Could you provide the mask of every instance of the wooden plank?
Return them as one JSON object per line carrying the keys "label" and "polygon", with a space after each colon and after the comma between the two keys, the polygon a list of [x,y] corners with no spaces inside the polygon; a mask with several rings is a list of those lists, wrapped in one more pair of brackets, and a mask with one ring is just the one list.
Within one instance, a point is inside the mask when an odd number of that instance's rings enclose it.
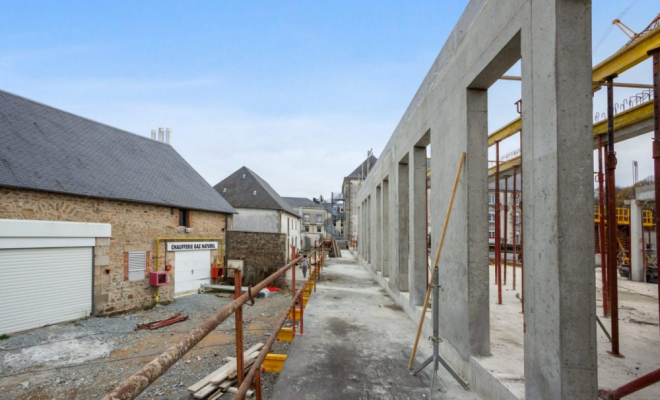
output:
{"label": "wooden plank", "polygon": [[[238,392],[238,388],[234,387],[230,387],[226,392],[229,393],[234,393],[234,394]],[[252,397],[254,393],[254,390],[250,389],[246,392],[246,397]]]}
{"label": "wooden plank", "polygon": [[[205,377],[188,388],[189,393],[193,394],[197,392],[206,386],[215,377],[225,373],[225,371],[231,372],[232,369],[236,370],[236,361],[234,357],[232,362],[231,361]],[[259,343],[249,348],[245,353],[245,355],[249,355],[255,352],[258,352],[263,347],[263,343]]]}
{"label": "wooden plank", "polygon": [[[231,370],[226,370],[218,374],[210,379],[208,383],[218,384],[228,378],[233,374],[236,374],[236,370],[237,366],[235,361],[229,364],[233,365]],[[248,362],[256,359],[259,353],[258,351],[253,351],[248,355],[244,357],[244,366]],[[263,348],[263,345],[259,346]]]}
{"label": "wooden plank", "polygon": [[199,399],[203,399],[218,389],[218,385],[210,383],[209,383],[201,389],[193,394],[191,395],[195,398]]}

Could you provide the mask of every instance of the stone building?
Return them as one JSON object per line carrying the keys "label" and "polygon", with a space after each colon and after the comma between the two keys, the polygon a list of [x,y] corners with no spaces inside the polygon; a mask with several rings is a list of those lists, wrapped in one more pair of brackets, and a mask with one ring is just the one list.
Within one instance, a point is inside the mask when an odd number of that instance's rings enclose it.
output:
{"label": "stone building", "polygon": [[315,242],[329,238],[327,227],[332,223],[332,214],[327,209],[325,204],[318,203],[307,198],[293,197],[283,197],[297,212],[301,220],[301,241],[302,249],[308,249],[312,247]]}
{"label": "stone building", "polygon": [[344,197],[344,209],[345,215],[344,222],[344,236],[349,242],[358,238],[358,213],[357,215],[358,204],[355,200],[359,189],[360,184],[375,164],[378,159],[372,155],[362,163],[350,174],[344,178],[342,186],[342,193]]}
{"label": "stone building", "polygon": [[293,247],[299,248],[301,227],[299,217],[295,210],[264,180],[253,171],[246,167],[242,167],[214,186],[215,190],[223,196],[238,212],[233,221],[233,227],[234,231],[270,233],[280,233],[286,236],[283,250],[289,259]]}
{"label": "stone building", "polygon": [[235,211],[170,145],[86,119],[0,90],[0,161],[0,303],[0,335],[93,315],[107,315],[172,301],[176,295],[196,290],[202,282],[210,282],[211,264],[216,258],[222,261],[227,228]]}

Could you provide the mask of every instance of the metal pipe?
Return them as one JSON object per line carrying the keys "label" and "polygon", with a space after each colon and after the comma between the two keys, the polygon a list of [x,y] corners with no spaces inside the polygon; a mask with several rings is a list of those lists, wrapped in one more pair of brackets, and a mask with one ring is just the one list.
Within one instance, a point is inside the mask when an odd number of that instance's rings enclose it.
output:
{"label": "metal pipe", "polygon": [[622,398],[654,384],[660,382],[660,369],[657,369],[634,380],[620,387],[610,391],[602,389],[598,391],[598,397],[605,400],[618,400]]}
{"label": "metal pipe", "polygon": [[508,213],[509,209],[508,202],[508,177],[505,177],[504,205],[504,249],[503,266],[504,270],[503,275],[503,284],[506,285],[507,281],[507,270],[508,236]]}
{"label": "metal pipe", "polygon": [[606,261],[607,247],[605,237],[605,218],[604,195],[603,187],[604,179],[604,175],[602,171],[603,165],[603,150],[602,135],[598,135],[598,180],[599,202],[599,243],[601,259],[601,272],[602,286],[603,308],[603,313],[604,317],[609,318],[610,314],[609,309],[609,289],[607,283],[607,259]]}
{"label": "metal pipe", "polygon": [[[235,321],[236,331],[235,335],[236,351],[237,377],[238,386],[242,383],[244,374],[243,335],[243,327],[242,306],[238,306],[235,312]],[[234,299],[238,298],[242,293],[242,274],[240,268],[234,269],[234,280],[235,290]]]}
{"label": "metal pipe", "polygon": [[[250,293],[245,293],[214,314],[187,335],[176,344],[170,347],[164,352],[131,376],[119,386],[105,396],[102,400],[131,400],[136,397],[212,331],[222,322],[226,319],[240,306],[250,300]],[[272,283],[296,263],[300,261],[303,257],[298,257],[259,283],[252,289],[253,293],[257,293]],[[272,337],[276,339],[279,328]]]}
{"label": "metal pipe", "polygon": [[[650,89],[654,87],[648,84],[632,83],[613,83],[614,88],[615,87],[637,88]],[[517,76],[504,75],[498,79],[502,80],[521,81],[522,79],[521,77]],[[606,84],[606,82],[593,82],[594,85],[601,85]]]}
{"label": "metal pipe", "polygon": [[256,370],[260,368],[277,337],[279,332],[287,318],[290,311],[295,309],[295,304],[301,296],[303,292],[302,288],[295,294],[291,303],[288,309],[280,318],[274,328],[269,337],[246,376],[243,384],[239,386],[238,390],[232,400],[243,400],[250,386],[250,383],[256,374]]}
{"label": "metal pipe", "polygon": [[614,131],[613,90],[612,81],[616,76],[611,76],[607,78],[607,101],[608,107],[607,111],[608,121],[608,150],[606,163],[607,181],[606,187],[607,193],[607,223],[608,245],[607,263],[608,267],[608,281],[610,301],[611,327],[612,344],[610,354],[615,356],[619,356],[619,335],[617,275],[618,275],[615,246],[617,242],[617,234],[618,232],[616,214],[616,204],[615,175],[617,159],[614,149]]}
{"label": "metal pipe", "polygon": [[[521,186],[519,195],[520,201],[519,200],[520,216],[520,239],[519,244],[520,246],[519,257],[521,272],[521,306],[522,312],[524,315],[524,298],[525,294],[524,287],[525,276],[524,271],[524,230],[523,197],[524,194],[523,189],[523,154],[524,156],[523,147],[523,127],[521,123],[521,127],[519,135],[520,145],[520,172]],[[515,103],[518,114],[522,117],[522,100],[519,100]],[[526,333],[526,325],[523,314],[523,329]]]}
{"label": "metal pipe", "polygon": [[513,240],[512,266],[513,272],[513,290],[516,290],[516,269],[517,247],[517,237],[516,223],[517,225],[516,216],[517,218],[516,211],[517,187],[517,166],[513,166],[513,208],[512,212]]}
{"label": "metal pipe", "polygon": [[495,269],[498,291],[498,304],[502,305],[502,291],[501,260],[501,220],[500,211],[501,207],[500,194],[500,181],[499,158],[499,141],[496,141],[496,155],[495,194]]}
{"label": "metal pipe", "polygon": [[[653,148],[654,168],[655,202],[656,241],[656,258],[659,253],[658,249],[660,246],[660,47],[648,53],[653,56],[653,66],[654,116],[654,135]],[[660,320],[660,282],[658,282],[658,302],[659,322]]]}

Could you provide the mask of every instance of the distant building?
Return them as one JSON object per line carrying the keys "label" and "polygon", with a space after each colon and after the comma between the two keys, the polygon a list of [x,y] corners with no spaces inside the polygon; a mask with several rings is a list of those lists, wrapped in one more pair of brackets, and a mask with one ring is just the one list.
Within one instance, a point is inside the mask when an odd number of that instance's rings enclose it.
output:
{"label": "distant building", "polygon": [[364,180],[371,169],[377,163],[377,158],[372,155],[362,163],[350,174],[343,179],[342,191],[344,198],[344,236],[349,242],[358,239],[358,219],[357,210],[358,204],[356,200],[360,183]]}
{"label": "distant building", "polygon": [[223,196],[237,211],[238,215],[234,216],[233,227],[234,231],[273,233],[281,233],[286,235],[286,251],[289,256],[293,245],[299,248],[301,224],[298,214],[271,186],[253,171],[246,167],[242,167],[219,183],[214,186],[215,190]]}
{"label": "distant building", "polygon": [[[500,202],[502,207],[501,212],[501,220],[500,231],[503,244],[505,240],[504,228],[506,224],[507,229],[506,242],[509,247],[513,247],[514,233],[513,227],[514,223],[513,213],[514,209],[513,184],[513,176],[506,179],[501,179],[500,184]],[[495,182],[490,182],[488,186],[488,212],[489,230],[488,235],[490,244],[495,244],[495,207],[496,199]],[[522,182],[519,173],[516,179],[516,192],[518,195],[515,201],[516,216],[515,221],[516,228],[515,235],[516,244],[520,246],[520,227],[521,215],[520,200],[522,193]],[[508,190],[505,190],[505,184],[508,180]]]}
{"label": "distant building", "polygon": [[308,249],[312,247],[314,243],[330,237],[328,231],[328,227],[332,222],[332,214],[327,209],[328,203],[317,203],[307,198],[293,197],[285,197],[284,199],[294,208],[300,217],[302,229],[301,228],[302,249]]}
{"label": "distant building", "polygon": [[[200,284],[211,282],[211,264],[224,254],[226,234],[235,211],[169,144],[125,131],[5,92],[0,90],[0,272],[0,335],[95,315],[107,315],[155,305],[157,295],[161,302],[171,302],[176,295],[198,290]],[[151,279],[158,269],[162,280],[157,288]]]}

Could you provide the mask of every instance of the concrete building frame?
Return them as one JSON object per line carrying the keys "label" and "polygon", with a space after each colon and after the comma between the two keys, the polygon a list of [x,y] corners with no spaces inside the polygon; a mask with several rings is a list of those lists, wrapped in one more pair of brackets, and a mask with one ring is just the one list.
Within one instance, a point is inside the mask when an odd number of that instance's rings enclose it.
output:
{"label": "concrete building frame", "polygon": [[[478,358],[490,356],[488,237],[487,170],[488,127],[487,89],[511,67],[522,58],[523,144],[525,178],[522,190],[527,194],[523,207],[526,264],[525,274],[525,397],[536,399],[595,399],[597,395],[597,365],[593,260],[592,105],[591,32],[591,0],[471,0],[356,197],[368,209],[360,215],[359,227],[367,232],[358,250],[360,260],[415,321],[422,311],[418,306],[425,293],[426,239],[424,229],[426,170],[426,144],[432,145],[433,163],[431,206],[433,232],[440,232],[449,199],[449,192],[461,151],[467,155],[440,264],[440,320],[443,354],[484,398],[511,398],[479,364]],[[375,235],[383,213],[371,204],[372,197],[378,201],[385,177],[393,182],[389,187],[389,214],[397,217],[386,227],[390,234]],[[379,271],[377,242],[386,238],[391,241],[389,259],[399,261],[389,264],[389,280]],[[435,252],[439,238],[434,234],[432,248]]]}

